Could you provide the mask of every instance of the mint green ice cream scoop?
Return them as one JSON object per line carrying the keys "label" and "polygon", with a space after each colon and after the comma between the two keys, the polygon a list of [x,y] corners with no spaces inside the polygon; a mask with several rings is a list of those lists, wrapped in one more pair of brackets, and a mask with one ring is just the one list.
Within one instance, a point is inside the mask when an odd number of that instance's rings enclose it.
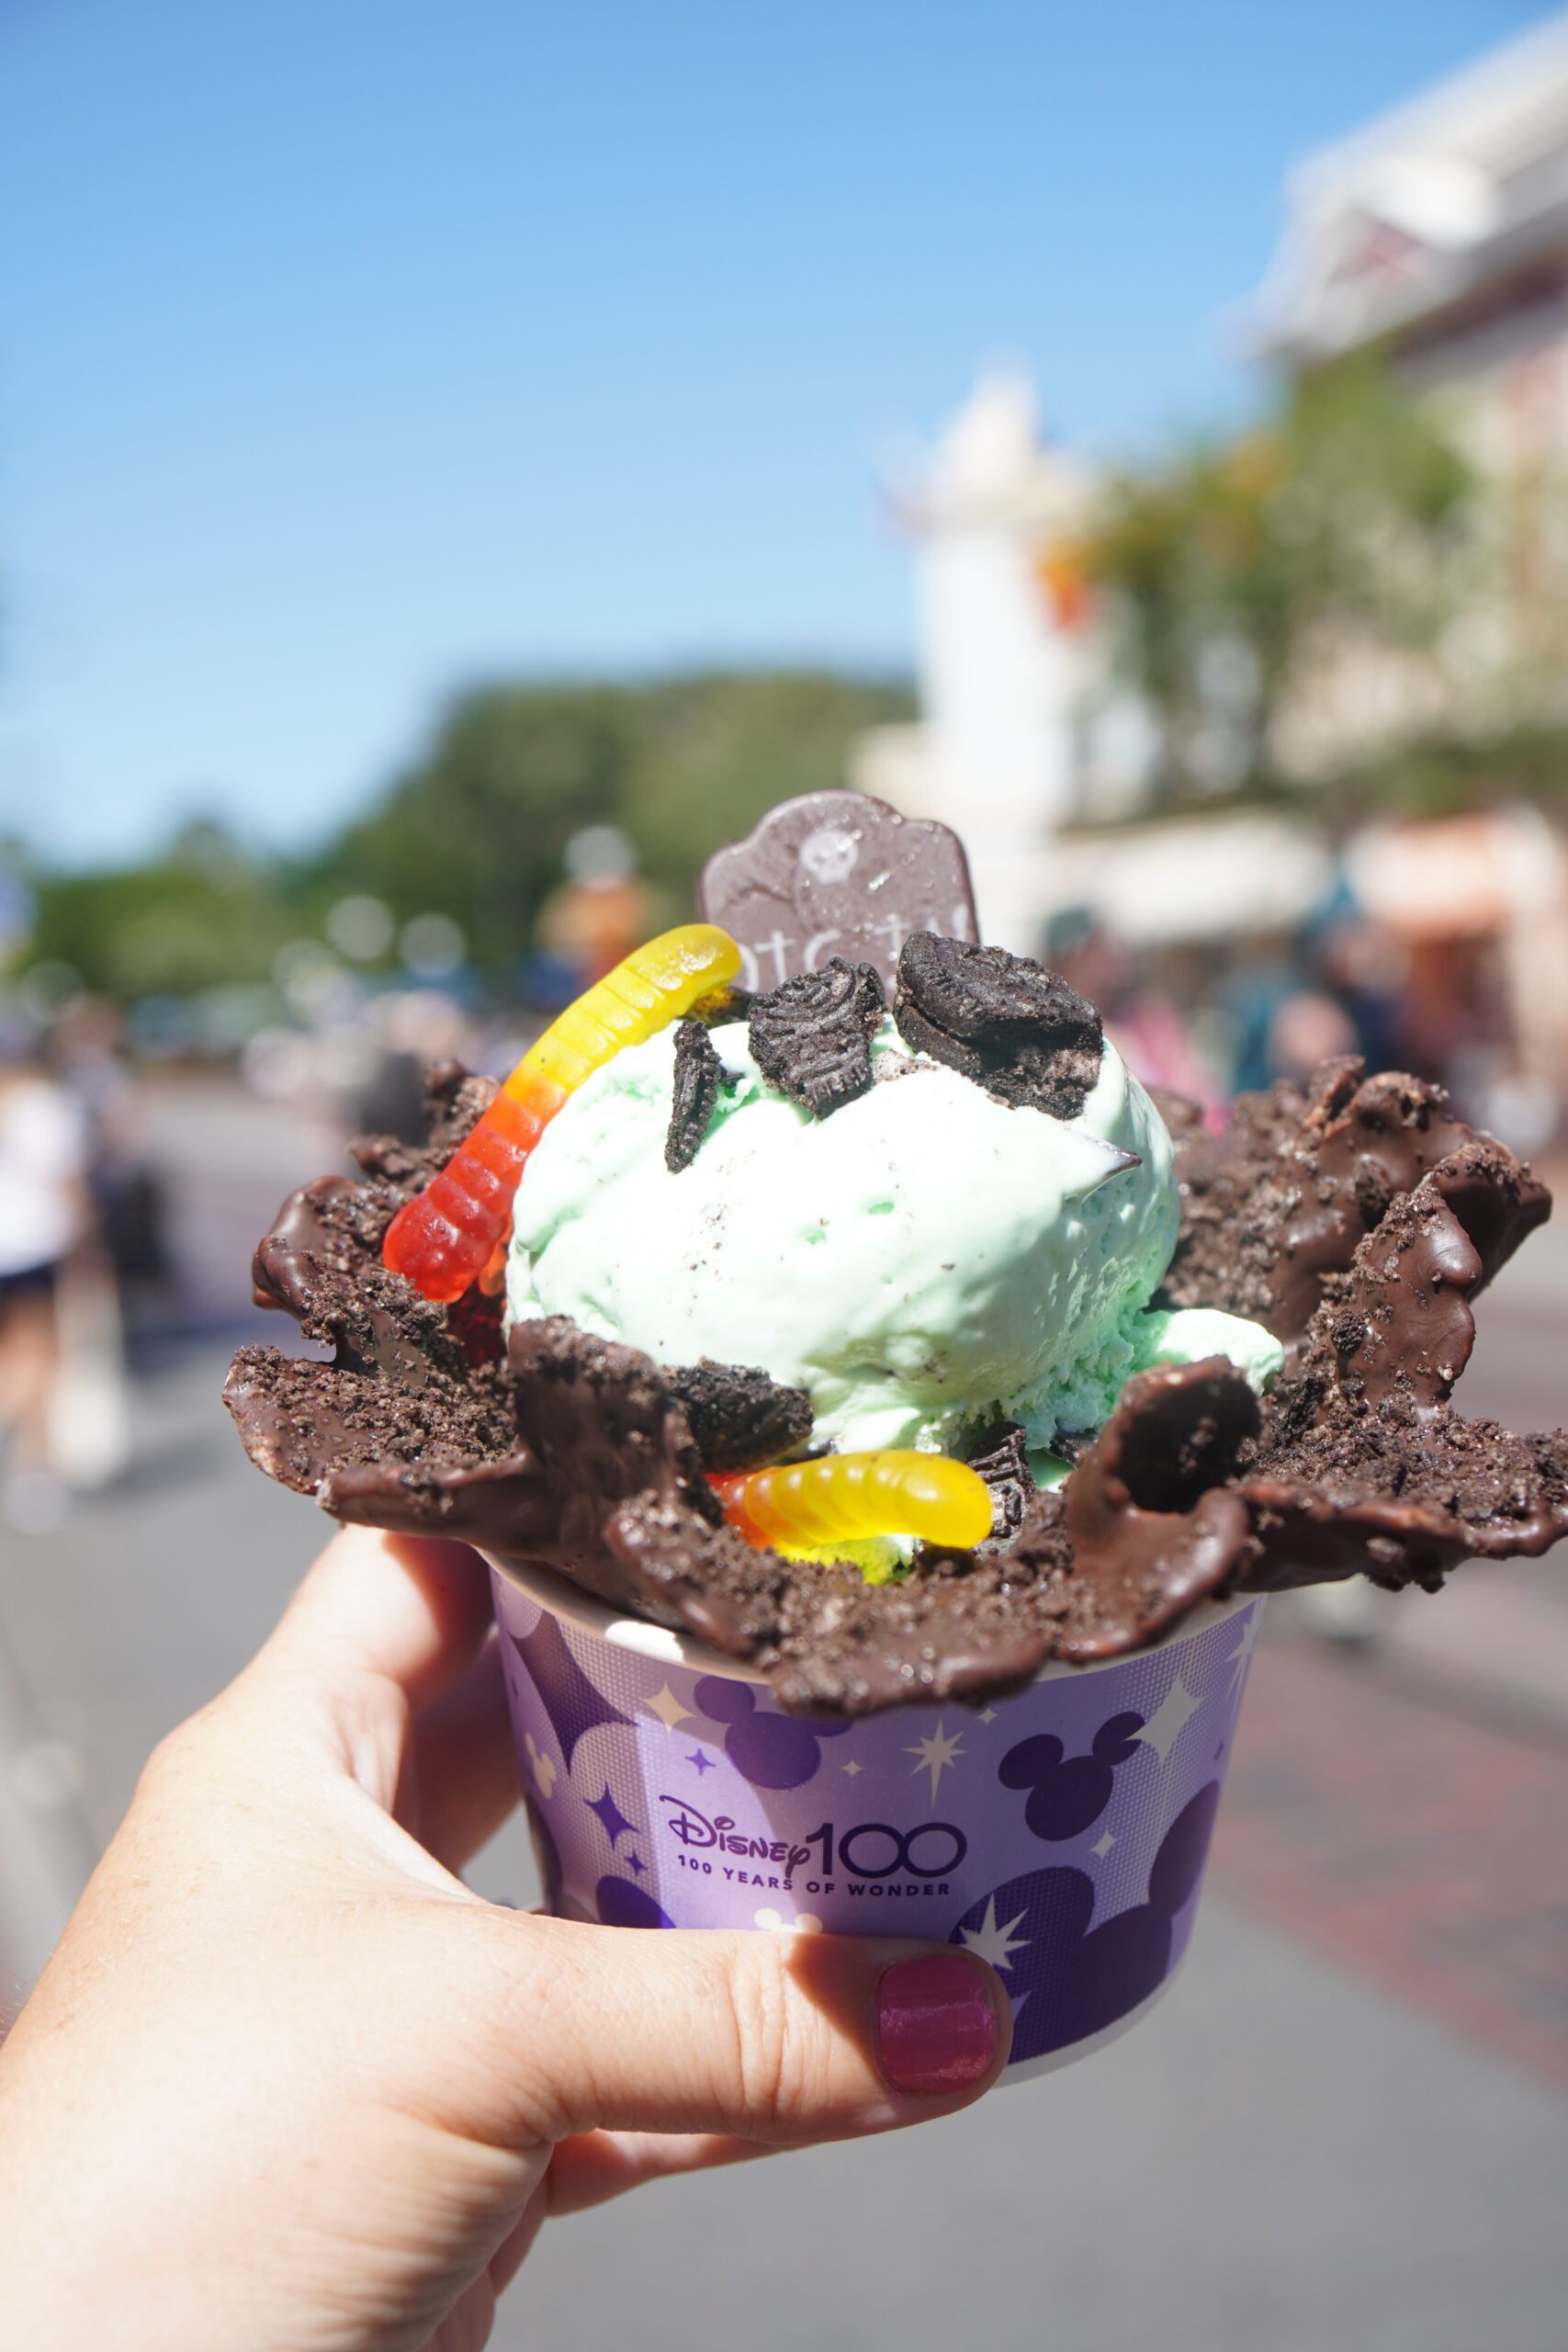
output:
{"label": "mint green ice cream scoop", "polygon": [[1170,1139],[1151,1101],[1109,1042],[1083,1112],[1070,1122],[998,1101],[953,1069],[909,1057],[890,1021],[874,1041],[874,1081],[867,1094],[817,1120],[761,1078],[739,1023],[711,1032],[727,1079],[694,1161],[675,1174],[664,1163],[673,1072],[673,1031],[623,1052],[564,1102],[530,1159],[516,1197],[506,1289],[512,1319],[558,1314],[671,1365],[715,1361],[759,1366],[812,1397],[816,1442],[851,1450],[914,1445],[960,1451],[965,1432],[998,1415],[1022,1422],[1031,1447],[1104,1420],[1126,1375],[1147,1363],[1226,1352],[1259,1385],[1278,1368],[1280,1349],[1259,1327],[1218,1315],[1145,1314],[1174,1249],[1179,1219]]}

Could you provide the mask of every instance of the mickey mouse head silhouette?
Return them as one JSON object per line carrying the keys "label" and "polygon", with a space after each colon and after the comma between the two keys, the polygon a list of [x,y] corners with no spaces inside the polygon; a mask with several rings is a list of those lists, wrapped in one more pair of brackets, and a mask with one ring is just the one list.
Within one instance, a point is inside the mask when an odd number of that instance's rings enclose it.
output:
{"label": "mickey mouse head silhouette", "polygon": [[1071,1839],[1094,1824],[1105,1810],[1113,1792],[1115,1767],[1131,1759],[1145,1718],[1130,1711],[1111,1717],[1096,1734],[1090,1753],[1064,1761],[1064,1743],[1055,1735],[1036,1735],[1013,1747],[1002,1759],[998,1775],[1003,1786],[1030,1792],[1025,1810],[1026,1826],[1040,1839],[1055,1843]]}
{"label": "mickey mouse head silhouette", "polygon": [[1082,1871],[1060,1864],[1028,1872],[995,1889],[962,1918],[949,1940],[994,1952],[1014,2005],[1013,2063],[1026,2061],[1100,2031],[1138,2007],[1164,1981],[1172,1965],[1177,1919],[1198,1891],[1221,1792],[1212,1781],[1193,1797],[1168,1829],[1151,1866],[1147,1900],[1091,1928],[1096,1904],[1095,1883]]}
{"label": "mickey mouse head silhouette", "polygon": [[716,1677],[704,1677],[694,1685],[694,1702],[705,1715],[728,1726],[723,1736],[724,1751],[744,1779],[754,1787],[783,1791],[809,1782],[821,1762],[819,1740],[842,1735],[850,1725],[819,1723],[810,1727],[800,1719],[774,1713],[757,1713],[754,1693],[749,1685]]}
{"label": "mickey mouse head silhouette", "polygon": [[599,1880],[595,1892],[600,1921],[604,1926],[647,1928],[673,1928],[674,1922],[651,1895],[636,1883],[618,1876],[607,1875]]}

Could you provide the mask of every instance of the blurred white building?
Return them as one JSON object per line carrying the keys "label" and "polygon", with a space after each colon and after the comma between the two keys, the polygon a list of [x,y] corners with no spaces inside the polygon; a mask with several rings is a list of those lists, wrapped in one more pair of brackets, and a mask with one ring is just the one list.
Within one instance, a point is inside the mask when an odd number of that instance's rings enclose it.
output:
{"label": "blurred white building", "polygon": [[[1568,664],[1552,641],[1562,625],[1568,530],[1562,492],[1568,459],[1568,16],[1558,17],[1304,163],[1288,181],[1289,225],[1250,314],[1254,353],[1295,374],[1362,352],[1380,354],[1436,412],[1474,463],[1506,487],[1506,558],[1491,593],[1473,601],[1444,683],[1493,726],[1555,711]],[[1369,827],[1350,847],[1350,874],[1361,901],[1433,961],[1453,967],[1473,953],[1493,958],[1508,1003],[1520,1070],[1544,1094],[1568,1073],[1568,846],[1534,808],[1504,807],[1435,824]],[[1361,709],[1337,710],[1333,693],[1321,693],[1318,723],[1348,733],[1382,702],[1395,729],[1420,721],[1393,675],[1380,679],[1364,666],[1345,678]],[[1510,666],[1534,635],[1537,681]]]}
{"label": "blurred white building", "polygon": [[1190,820],[1077,841],[1063,834],[1080,820],[1134,814],[1145,797],[1155,741],[1140,707],[1111,682],[1107,637],[1079,579],[1074,554],[1094,504],[1096,474],[1082,459],[1043,440],[1033,382],[1017,369],[986,373],[931,451],[893,494],[916,553],[921,719],[914,726],[876,729],[862,740],[851,781],[909,814],[937,817],[959,831],[968,846],[985,939],[1021,952],[1038,952],[1046,919],[1066,906],[1088,908],[1122,938],[1159,944],[1292,926],[1328,886],[1330,861],[1314,828],[1258,811]]}
{"label": "blurred white building", "polygon": [[[1073,582],[1073,547],[1093,507],[1094,474],[1080,459],[1042,442],[1033,385],[1016,371],[987,374],[895,500],[914,545],[918,578],[921,721],[866,738],[852,780],[902,808],[952,822],[970,843],[985,935],[1017,948],[1037,947],[1043,918],[1064,903],[1085,902],[1126,935],[1151,941],[1291,928],[1322,892],[1328,858],[1317,829],[1257,812],[1163,824],[1090,841],[1060,837],[1077,820],[1135,811],[1149,771],[1150,736],[1136,709],[1109,690],[1105,639]],[[1529,485],[1568,455],[1568,17],[1559,17],[1303,164],[1288,180],[1289,226],[1247,320],[1251,355],[1296,374],[1365,349],[1387,355],[1414,390],[1431,396],[1475,462]],[[1320,681],[1309,717],[1337,740],[1381,711],[1396,734],[1415,718],[1405,682],[1351,666],[1348,678]],[[1468,616],[1479,645],[1495,616],[1479,607]],[[1551,862],[1551,843],[1529,823],[1534,856]],[[1506,627],[1482,667],[1506,661]]]}
{"label": "blurred white building", "polygon": [[1076,812],[1082,789],[1084,703],[1101,669],[1099,642],[1085,628],[1070,568],[1070,546],[1092,495],[1093,477],[1081,462],[1042,443],[1034,386],[1026,374],[1010,369],[985,374],[923,464],[894,490],[897,510],[916,548],[922,718],[917,727],[880,729],[864,741],[854,782],[911,813],[940,816],[967,841],[988,939],[1022,949],[1036,944],[1042,908],[1049,901],[1046,842]]}
{"label": "blurred white building", "polygon": [[1303,163],[1288,181],[1289,225],[1250,315],[1253,350],[1295,372],[1366,348],[1384,351],[1413,388],[1442,395],[1444,412],[1479,461],[1505,469],[1568,452],[1568,17],[1559,17]]}

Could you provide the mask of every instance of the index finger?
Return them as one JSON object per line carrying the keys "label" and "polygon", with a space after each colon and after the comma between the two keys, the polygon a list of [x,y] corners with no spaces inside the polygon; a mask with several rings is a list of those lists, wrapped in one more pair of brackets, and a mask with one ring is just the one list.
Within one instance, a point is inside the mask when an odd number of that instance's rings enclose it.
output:
{"label": "index finger", "polygon": [[296,1671],[306,1663],[326,1680],[368,1673],[398,1686],[414,1710],[426,1705],[454,1687],[475,1658],[491,1622],[489,1577],[483,1563],[472,1548],[460,1543],[355,1527],[341,1529],[310,1567],[256,1663],[264,1674],[276,1666]]}

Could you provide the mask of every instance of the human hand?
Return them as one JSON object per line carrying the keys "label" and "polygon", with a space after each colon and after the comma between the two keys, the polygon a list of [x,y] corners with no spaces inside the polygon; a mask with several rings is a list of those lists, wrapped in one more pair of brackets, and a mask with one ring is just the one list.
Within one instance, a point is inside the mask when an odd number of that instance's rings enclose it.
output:
{"label": "human hand", "polygon": [[268,1644],[229,1690],[160,1746],[44,1976],[0,2052],[0,2256],[8,2341],[71,2352],[209,2352],[216,2345],[285,2352],[478,2352],[495,2304],[543,2222],[649,2180],[790,2146],[878,2132],[964,2107],[997,2078],[1010,2044],[1009,2004],[991,1973],[970,1955],[890,1939],[613,1929],[517,1914],[481,1901],[455,1874],[517,1801],[502,1672],[481,1564],[463,1546],[345,1531],[328,1545]]}

